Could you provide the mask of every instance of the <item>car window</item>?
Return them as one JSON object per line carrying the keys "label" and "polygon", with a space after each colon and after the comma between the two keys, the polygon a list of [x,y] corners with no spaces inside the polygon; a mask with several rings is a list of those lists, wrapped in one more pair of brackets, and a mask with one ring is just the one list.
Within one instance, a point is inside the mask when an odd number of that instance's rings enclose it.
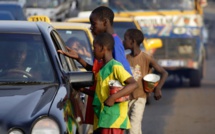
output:
{"label": "car window", "polygon": [[[66,45],[72,49],[77,51],[86,62],[92,65],[93,63],[93,57],[91,44],[87,35],[85,31],[83,30],[67,30],[59,29],[61,30],[57,30],[60,35],[66,44]],[[82,67],[77,61],[76,63],[78,67]]]}
{"label": "car window", "polygon": [[[116,34],[121,38],[122,41],[124,38],[124,33],[125,33],[127,29],[132,28],[138,29],[137,28],[134,22],[114,22],[113,26]],[[145,50],[142,43],[141,42],[140,48],[143,52]],[[125,52],[126,54],[130,53],[130,50],[126,50]]]}
{"label": "car window", "polygon": [[125,33],[127,29],[132,28],[137,28],[134,23],[135,22],[114,22],[113,25],[115,31],[118,36],[123,40],[124,36],[124,32]]}
{"label": "car window", "polygon": [[50,60],[49,56],[47,52],[43,38],[38,34],[28,34],[4,33],[0,33],[0,81],[13,82],[17,82],[24,81],[28,82],[32,81],[39,82],[54,82],[55,80],[55,76]]}
{"label": "car window", "polygon": [[[72,61],[72,60],[65,56],[61,54],[59,54],[59,59],[60,57],[62,68],[63,66],[64,71],[68,72],[69,71],[73,71],[78,70],[74,67],[76,67]],[[55,44],[56,50],[60,50],[60,49],[64,48],[64,50],[66,50],[64,46],[65,46],[64,42],[63,41],[56,31],[52,31],[51,34],[51,36]]]}

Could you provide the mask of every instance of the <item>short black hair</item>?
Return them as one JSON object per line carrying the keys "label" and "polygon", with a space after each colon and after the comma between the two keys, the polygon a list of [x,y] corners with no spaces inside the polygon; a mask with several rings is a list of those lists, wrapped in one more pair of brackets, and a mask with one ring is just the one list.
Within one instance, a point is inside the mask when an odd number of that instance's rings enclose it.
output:
{"label": "short black hair", "polygon": [[97,14],[98,15],[100,20],[107,19],[109,20],[111,25],[113,25],[114,15],[113,11],[108,7],[104,6],[100,6],[96,8],[92,11],[92,14]]}
{"label": "short black hair", "polygon": [[100,45],[103,49],[104,46],[107,47],[108,50],[112,51],[114,48],[114,39],[112,35],[108,33],[102,33],[100,34],[99,34],[95,37],[94,42],[94,43],[98,43],[98,45]]}
{"label": "short black hair", "polygon": [[72,43],[76,41],[80,42],[80,40],[76,37],[72,37],[70,38],[66,41],[66,45],[70,45]]}
{"label": "short black hair", "polygon": [[126,33],[130,39],[135,40],[139,46],[143,41],[144,39],[144,34],[142,33],[143,32],[138,29],[136,29],[130,28],[132,29],[128,29],[126,32]]}

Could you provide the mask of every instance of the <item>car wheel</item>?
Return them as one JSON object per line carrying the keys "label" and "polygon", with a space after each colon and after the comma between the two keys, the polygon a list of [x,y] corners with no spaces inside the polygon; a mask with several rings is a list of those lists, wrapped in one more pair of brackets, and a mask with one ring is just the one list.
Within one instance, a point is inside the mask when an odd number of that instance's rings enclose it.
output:
{"label": "car wheel", "polygon": [[189,80],[190,87],[200,87],[201,85],[201,72],[198,70],[191,70],[190,73],[190,78],[189,76],[190,82]]}

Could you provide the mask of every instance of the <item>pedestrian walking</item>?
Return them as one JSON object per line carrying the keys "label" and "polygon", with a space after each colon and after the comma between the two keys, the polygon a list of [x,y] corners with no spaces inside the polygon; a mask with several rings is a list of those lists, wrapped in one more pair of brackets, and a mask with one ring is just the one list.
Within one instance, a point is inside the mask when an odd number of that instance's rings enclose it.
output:
{"label": "pedestrian walking", "polygon": [[157,101],[158,100],[162,97],[161,89],[168,75],[168,73],[158,64],[157,63],[154,58],[146,53],[141,51],[140,46],[144,39],[144,35],[143,34],[140,30],[136,29],[129,29],[125,32],[124,36],[124,40],[123,42],[125,49],[130,49],[131,53],[127,55],[126,56],[127,60],[129,61],[134,79],[138,82],[139,87],[132,92],[130,96],[129,107],[129,116],[131,123],[131,129],[127,132],[130,134],[142,134],[141,124],[145,107],[147,95],[145,91],[144,92],[143,81],[143,77],[149,73],[151,69],[152,68],[161,75],[161,78],[157,86],[154,91],[154,97]]}

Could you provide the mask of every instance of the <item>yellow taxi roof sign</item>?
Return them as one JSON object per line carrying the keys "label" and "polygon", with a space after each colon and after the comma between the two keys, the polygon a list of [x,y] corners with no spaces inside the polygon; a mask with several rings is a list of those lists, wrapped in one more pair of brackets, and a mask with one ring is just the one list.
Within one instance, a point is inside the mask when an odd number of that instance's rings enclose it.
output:
{"label": "yellow taxi roof sign", "polygon": [[35,22],[40,21],[50,23],[51,22],[49,18],[50,17],[48,17],[44,15],[38,15],[34,16],[30,16],[28,19],[28,21]]}

